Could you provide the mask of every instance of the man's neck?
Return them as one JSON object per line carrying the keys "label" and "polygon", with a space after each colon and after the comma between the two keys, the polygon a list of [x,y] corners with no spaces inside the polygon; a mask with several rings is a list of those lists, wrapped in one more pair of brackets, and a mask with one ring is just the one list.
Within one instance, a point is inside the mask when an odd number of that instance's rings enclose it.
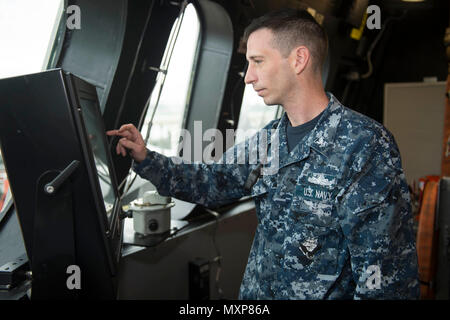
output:
{"label": "man's neck", "polygon": [[287,100],[283,107],[290,121],[292,126],[298,126],[303,124],[313,119],[317,116],[327,107],[329,100],[322,86],[319,88],[314,88],[310,84],[297,91],[295,96]]}

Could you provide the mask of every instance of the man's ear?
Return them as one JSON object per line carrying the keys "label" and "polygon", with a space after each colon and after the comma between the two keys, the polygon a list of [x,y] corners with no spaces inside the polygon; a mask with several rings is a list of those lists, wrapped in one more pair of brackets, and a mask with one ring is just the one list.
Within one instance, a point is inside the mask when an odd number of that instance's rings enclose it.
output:
{"label": "man's ear", "polygon": [[308,48],[304,46],[299,46],[292,50],[291,54],[292,56],[292,61],[294,69],[297,75],[301,73],[305,69],[309,62],[310,58],[310,52]]}

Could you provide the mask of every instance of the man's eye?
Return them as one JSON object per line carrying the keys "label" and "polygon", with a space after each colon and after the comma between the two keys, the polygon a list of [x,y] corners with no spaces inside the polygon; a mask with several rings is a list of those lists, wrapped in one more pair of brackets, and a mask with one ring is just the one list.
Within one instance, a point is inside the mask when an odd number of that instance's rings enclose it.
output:
{"label": "man's eye", "polygon": [[258,64],[262,63],[262,60],[254,60],[255,64]]}

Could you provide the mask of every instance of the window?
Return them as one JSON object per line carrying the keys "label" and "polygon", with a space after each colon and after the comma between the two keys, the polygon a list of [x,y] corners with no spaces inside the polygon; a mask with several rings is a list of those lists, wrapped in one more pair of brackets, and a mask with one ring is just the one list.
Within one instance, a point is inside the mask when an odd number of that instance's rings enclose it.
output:
{"label": "window", "polygon": [[[43,1],[27,0],[14,1],[0,0],[0,78],[4,78],[43,71],[47,68],[48,63],[55,39],[64,11],[64,0],[47,0]],[[0,211],[6,207],[11,198],[7,177],[2,157],[0,151]]]}
{"label": "window", "polygon": [[32,73],[39,72],[46,69],[61,18],[64,11],[64,0],[52,0],[40,1],[30,0],[10,1],[0,0],[0,45],[2,49],[0,52],[0,78],[3,78]]}
{"label": "window", "polygon": [[178,18],[173,26],[160,68],[162,70],[167,70],[167,74],[159,72],[156,84],[151,96],[148,109],[141,132],[145,138],[148,133],[149,123],[152,122],[149,138],[147,144],[148,147],[167,156],[172,156],[176,155],[180,135],[188,102],[190,89],[192,83],[194,63],[197,51],[198,42],[200,31],[200,23],[195,9],[193,5],[189,4],[186,8],[183,15]]}
{"label": "window", "polygon": [[236,144],[241,142],[248,138],[266,125],[271,121],[280,117],[283,109],[279,106],[267,106],[264,102],[263,98],[258,96],[250,83],[245,88],[244,92],[236,135]]}

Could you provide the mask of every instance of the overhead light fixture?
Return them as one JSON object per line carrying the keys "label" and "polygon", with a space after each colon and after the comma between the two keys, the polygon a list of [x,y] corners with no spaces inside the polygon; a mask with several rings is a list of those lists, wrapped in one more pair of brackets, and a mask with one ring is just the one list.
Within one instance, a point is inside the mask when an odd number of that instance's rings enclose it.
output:
{"label": "overhead light fixture", "polygon": [[407,2],[423,2],[426,0],[402,0],[400,1]]}

